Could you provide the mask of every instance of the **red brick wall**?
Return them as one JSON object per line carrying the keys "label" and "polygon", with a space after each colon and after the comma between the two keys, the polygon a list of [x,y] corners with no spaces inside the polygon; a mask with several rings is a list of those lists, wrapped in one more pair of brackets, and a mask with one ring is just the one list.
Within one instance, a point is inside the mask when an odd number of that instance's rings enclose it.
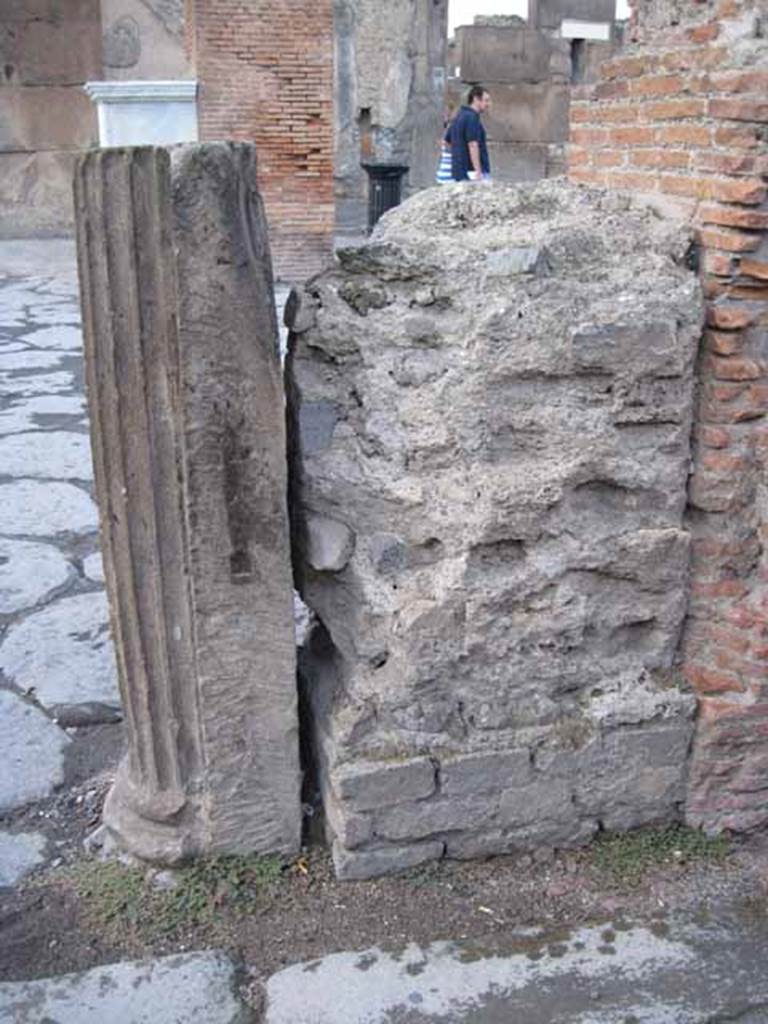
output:
{"label": "red brick wall", "polygon": [[707,329],[702,343],[699,404],[689,510],[694,549],[690,613],[683,642],[684,672],[701,700],[691,767],[687,814],[690,822],[711,829],[749,829],[768,824],[768,380],[768,206],[765,195],[768,165],[768,40],[762,37],[757,3],[741,0],[638,0],[633,17],[632,46],[603,65],[600,82],[576,90],[571,110],[570,176],[575,181],[656,194],[686,205],[696,227],[703,287],[708,300]]}
{"label": "red brick wall", "polygon": [[266,205],[276,275],[287,280],[301,280],[318,271],[331,257],[334,219],[333,186],[333,33],[332,0],[188,0],[188,46],[195,55],[199,92],[200,137],[204,140],[227,139],[256,141],[260,186]]}

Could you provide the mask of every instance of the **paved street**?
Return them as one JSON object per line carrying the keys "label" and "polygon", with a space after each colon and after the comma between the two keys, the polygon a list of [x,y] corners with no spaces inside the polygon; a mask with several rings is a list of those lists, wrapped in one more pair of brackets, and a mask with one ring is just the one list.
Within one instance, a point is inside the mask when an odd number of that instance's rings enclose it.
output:
{"label": "paved street", "polygon": [[[0,814],[6,814],[34,800],[44,799],[64,779],[64,761],[70,738],[64,727],[114,720],[118,716],[119,699],[98,544],[98,530],[83,383],[83,359],[74,245],[71,241],[0,242]],[[0,833],[1,858],[6,884],[43,859],[45,844],[38,835]]]}

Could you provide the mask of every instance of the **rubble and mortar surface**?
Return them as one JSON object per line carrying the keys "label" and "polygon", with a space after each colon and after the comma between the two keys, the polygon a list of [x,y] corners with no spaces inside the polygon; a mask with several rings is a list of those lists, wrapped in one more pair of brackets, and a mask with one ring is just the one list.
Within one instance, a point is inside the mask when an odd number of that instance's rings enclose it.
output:
{"label": "rubble and mortar surface", "polygon": [[457,185],[423,192],[383,218],[367,247],[339,253],[340,263],[289,299],[287,314],[292,331],[287,368],[296,568],[302,595],[320,619],[301,668],[315,728],[315,752],[337,870],[342,877],[367,877],[445,856],[463,858],[538,846],[583,844],[601,828],[622,830],[679,817],[694,707],[676,672],[676,655],[687,599],[689,536],[684,523],[697,343],[703,322],[700,289],[686,262],[689,231],[629,198],[556,182],[520,187]]}

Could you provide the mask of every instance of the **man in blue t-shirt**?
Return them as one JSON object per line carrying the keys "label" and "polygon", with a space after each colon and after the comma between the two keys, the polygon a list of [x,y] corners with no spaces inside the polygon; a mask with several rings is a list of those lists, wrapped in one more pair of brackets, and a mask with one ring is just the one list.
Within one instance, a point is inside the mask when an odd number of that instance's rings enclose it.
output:
{"label": "man in blue t-shirt", "polygon": [[466,105],[462,106],[445,133],[444,141],[450,145],[451,151],[452,177],[457,181],[468,180],[480,180],[490,177],[490,165],[485,130],[479,115],[489,110],[491,101],[490,94],[481,85],[473,85],[469,91]]}

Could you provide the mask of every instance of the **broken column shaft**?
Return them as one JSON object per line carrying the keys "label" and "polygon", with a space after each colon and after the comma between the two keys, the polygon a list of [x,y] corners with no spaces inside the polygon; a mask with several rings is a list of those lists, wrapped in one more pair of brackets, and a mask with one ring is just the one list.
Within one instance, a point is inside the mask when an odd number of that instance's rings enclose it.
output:
{"label": "broken column shaft", "polygon": [[256,181],[253,147],[223,144],[96,151],[82,157],[75,172],[75,197],[91,432],[106,578],[128,737],[128,752],[105,806],[104,821],[125,847],[141,857],[168,862],[204,852],[291,852],[299,847],[300,815],[294,633],[287,519],[284,420],[267,229]]}

